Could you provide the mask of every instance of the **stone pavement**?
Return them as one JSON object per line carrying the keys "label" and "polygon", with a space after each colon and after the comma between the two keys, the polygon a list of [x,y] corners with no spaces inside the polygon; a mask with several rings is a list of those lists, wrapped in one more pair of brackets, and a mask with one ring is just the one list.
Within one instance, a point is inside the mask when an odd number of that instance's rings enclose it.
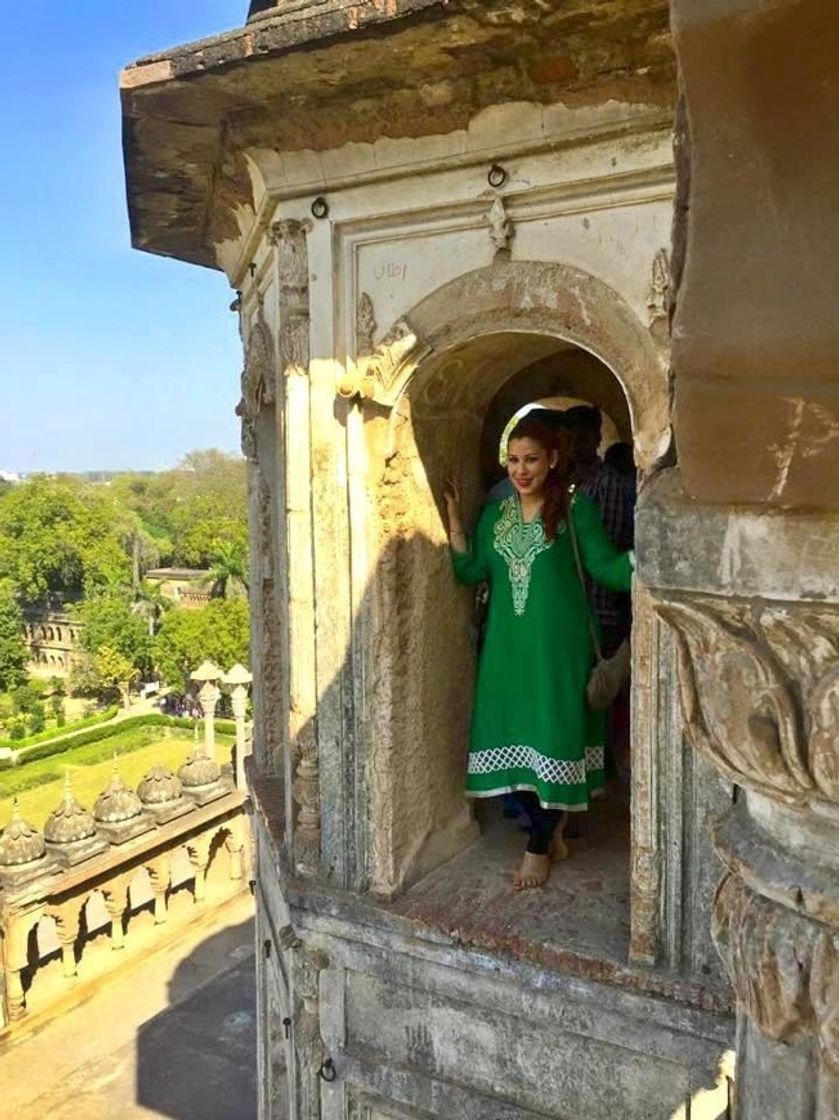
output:
{"label": "stone pavement", "polygon": [[248,895],[231,902],[200,927],[187,928],[178,942],[106,981],[89,999],[30,1035],[0,1049],[0,1120],[135,1120],[157,1117],[184,1120],[252,1120],[256,1117],[255,1076],[255,1016],[253,970],[253,901]]}

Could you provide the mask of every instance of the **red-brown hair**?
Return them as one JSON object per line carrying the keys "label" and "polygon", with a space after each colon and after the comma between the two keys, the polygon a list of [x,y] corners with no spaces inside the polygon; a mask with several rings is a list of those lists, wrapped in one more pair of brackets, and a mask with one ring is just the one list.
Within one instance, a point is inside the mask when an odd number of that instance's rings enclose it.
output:
{"label": "red-brown hair", "polygon": [[547,540],[554,540],[560,522],[566,517],[569,502],[568,485],[570,444],[567,432],[562,428],[547,424],[535,417],[526,414],[514,427],[508,439],[508,443],[518,439],[530,439],[539,444],[550,457],[555,451],[558,457],[556,465],[550,469],[545,483],[543,504],[541,515]]}

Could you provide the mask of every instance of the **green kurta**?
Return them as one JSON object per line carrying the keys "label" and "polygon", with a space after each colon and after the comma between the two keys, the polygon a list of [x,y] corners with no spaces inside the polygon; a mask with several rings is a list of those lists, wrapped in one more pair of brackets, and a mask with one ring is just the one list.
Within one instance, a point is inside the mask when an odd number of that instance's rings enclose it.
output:
{"label": "green kurta", "polygon": [[[594,659],[587,621],[588,606],[578,576],[567,525],[561,521],[553,541],[546,540],[541,517],[525,524],[518,495],[485,507],[469,553],[452,553],[455,576],[466,585],[488,580],[491,590],[485,639],[479,665],[470,737],[467,795],[485,798],[517,790],[533,790],[544,807],[585,811],[590,797],[604,786],[605,713],[589,710],[584,692]],[[609,541],[596,506],[582,495],[574,496],[571,509],[583,564],[594,580],[612,590],[628,590],[631,583],[630,555],[617,553]]]}

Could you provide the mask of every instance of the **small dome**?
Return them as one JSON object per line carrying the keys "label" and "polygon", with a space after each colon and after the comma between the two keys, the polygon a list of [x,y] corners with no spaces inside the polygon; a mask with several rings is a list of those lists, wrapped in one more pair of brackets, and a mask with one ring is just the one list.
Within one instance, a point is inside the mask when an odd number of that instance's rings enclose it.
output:
{"label": "small dome", "polygon": [[42,835],[23,819],[16,799],[15,799],[12,817],[9,823],[0,835],[0,867],[17,867],[37,861],[45,855],[45,844]]}
{"label": "small dome", "polygon": [[205,754],[203,748],[197,743],[186,762],[178,769],[178,776],[186,789],[193,789],[208,786],[219,780],[220,770],[217,764]]}
{"label": "small dome", "polygon": [[159,806],[178,800],[182,795],[182,783],[172,772],[160,764],[156,764],[141,782],[137,788],[137,794],[144,805]]}
{"label": "small dome", "polygon": [[68,775],[65,786],[63,799],[50,815],[44,829],[44,837],[46,841],[56,844],[69,844],[92,837],[96,832],[96,825],[93,815],[76,800],[72,792],[69,775]]}
{"label": "small dome", "polygon": [[95,801],[93,808],[93,813],[96,821],[108,824],[117,824],[131,819],[139,815],[142,811],[142,804],[137,794],[126,785],[115,769],[112,777],[108,785]]}

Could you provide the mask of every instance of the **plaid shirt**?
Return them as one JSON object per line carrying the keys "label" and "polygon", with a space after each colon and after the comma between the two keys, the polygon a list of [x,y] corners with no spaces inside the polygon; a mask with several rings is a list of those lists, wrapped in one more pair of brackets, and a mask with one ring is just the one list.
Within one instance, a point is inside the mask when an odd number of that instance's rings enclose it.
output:
{"label": "plaid shirt", "polygon": [[[595,503],[600,511],[606,532],[614,547],[621,552],[633,548],[635,492],[634,483],[621,475],[611,467],[601,462],[585,479],[577,481],[577,490],[585,495]],[[604,630],[618,631],[621,637],[628,636],[631,623],[630,597],[627,593],[611,591],[591,581],[589,585],[589,601]]]}

